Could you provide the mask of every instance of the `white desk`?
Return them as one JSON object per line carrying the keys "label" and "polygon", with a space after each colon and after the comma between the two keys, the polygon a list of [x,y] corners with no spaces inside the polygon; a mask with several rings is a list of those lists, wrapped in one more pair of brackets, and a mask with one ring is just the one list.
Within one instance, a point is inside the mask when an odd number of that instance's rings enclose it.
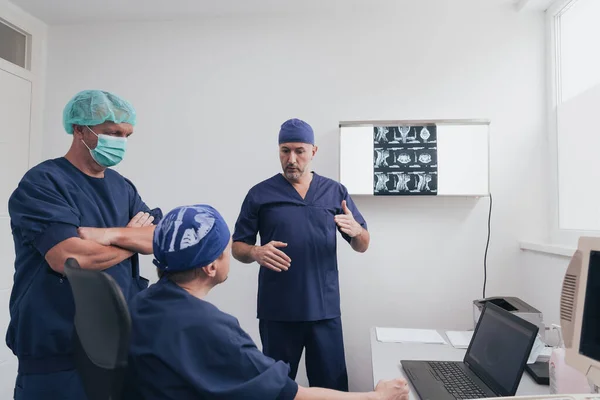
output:
{"label": "white desk", "polygon": [[[371,328],[370,336],[371,348],[373,377],[374,387],[380,379],[391,379],[399,377],[405,378],[400,362],[400,359],[415,360],[462,361],[466,352],[466,349],[456,349],[450,344],[443,345],[441,344],[389,343],[384,343],[377,341],[375,328]],[[531,395],[540,395],[549,394],[549,386],[539,385],[531,378],[527,372],[524,372],[520,385],[517,392],[518,396]],[[415,400],[419,398],[411,385],[411,392],[410,399]],[[450,343],[443,330],[439,332],[449,344]]]}

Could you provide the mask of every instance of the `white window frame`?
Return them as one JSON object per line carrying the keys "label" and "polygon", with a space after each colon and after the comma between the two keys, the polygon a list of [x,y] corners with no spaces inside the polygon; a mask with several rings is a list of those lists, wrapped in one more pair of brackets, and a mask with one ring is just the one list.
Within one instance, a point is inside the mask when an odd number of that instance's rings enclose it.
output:
{"label": "white window frame", "polygon": [[[31,53],[32,35],[17,26],[14,25],[8,21],[0,17],[0,24],[4,25],[13,30],[25,36],[26,44],[24,66],[23,68],[28,71],[31,71]],[[7,60],[2,60],[5,61]]]}
{"label": "white window frame", "polygon": [[547,75],[548,119],[547,123],[549,135],[549,159],[550,191],[549,195],[551,215],[551,229],[549,237],[551,243],[570,246],[576,246],[579,236],[600,236],[600,231],[593,231],[566,229],[561,229],[559,224],[560,200],[559,194],[558,147],[557,108],[561,97],[560,54],[559,42],[560,28],[560,15],[578,0],[557,0],[546,10],[547,52]]}

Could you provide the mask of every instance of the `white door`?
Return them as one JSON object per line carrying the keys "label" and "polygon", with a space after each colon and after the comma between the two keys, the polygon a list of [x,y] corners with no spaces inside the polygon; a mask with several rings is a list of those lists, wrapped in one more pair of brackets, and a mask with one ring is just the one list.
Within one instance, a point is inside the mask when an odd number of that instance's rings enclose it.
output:
{"label": "white door", "polygon": [[14,379],[16,378],[17,364],[16,358],[5,344],[5,337],[9,319],[9,308],[8,304],[13,281],[14,263],[14,247],[8,213],[8,200],[12,192],[17,186],[19,181],[28,169],[29,165],[29,147],[31,112],[31,82],[15,75],[0,69],[0,219],[0,377],[0,399],[13,399]]}

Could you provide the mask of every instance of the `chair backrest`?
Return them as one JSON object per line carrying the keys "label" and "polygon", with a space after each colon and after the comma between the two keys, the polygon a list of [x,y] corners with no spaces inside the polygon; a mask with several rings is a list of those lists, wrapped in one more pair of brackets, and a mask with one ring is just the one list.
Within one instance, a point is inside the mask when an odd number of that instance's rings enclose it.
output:
{"label": "chair backrest", "polygon": [[131,332],[131,321],[126,301],[119,287],[112,277],[101,271],[81,269],[77,261],[70,257],[65,263],[64,270],[72,289],[75,305],[75,332],[74,336],[75,344],[75,364],[80,375],[89,400],[116,400],[121,398],[124,378],[127,371],[127,364]]}

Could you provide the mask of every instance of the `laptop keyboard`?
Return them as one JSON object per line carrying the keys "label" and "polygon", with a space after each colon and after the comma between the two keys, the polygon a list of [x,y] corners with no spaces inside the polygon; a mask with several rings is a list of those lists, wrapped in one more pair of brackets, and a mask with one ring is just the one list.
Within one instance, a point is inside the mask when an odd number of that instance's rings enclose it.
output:
{"label": "laptop keyboard", "polygon": [[439,380],[442,382],[447,391],[457,399],[476,399],[488,397],[463,371],[456,363],[450,362],[430,362],[429,365],[437,375]]}

